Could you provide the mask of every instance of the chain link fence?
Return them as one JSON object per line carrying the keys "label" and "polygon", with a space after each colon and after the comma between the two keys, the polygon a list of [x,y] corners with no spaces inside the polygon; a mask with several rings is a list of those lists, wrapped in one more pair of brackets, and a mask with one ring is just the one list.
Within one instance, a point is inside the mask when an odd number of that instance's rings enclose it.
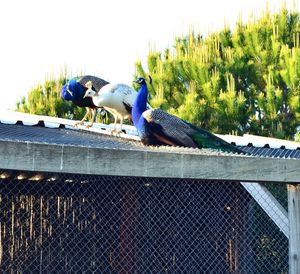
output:
{"label": "chain link fence", "polygon": [[[209,274],[246,273],[282,274],[288,272],[288,240],[239,182],[124,177],[39,173],[2,170],[0,180],[0,273],[95,273],[108,274],[123,273],[134,274],[149,273],[153,274],[168,273]],[[286,201],[285,184],[275,184],[271,187],[277,190],[281,200]]]}

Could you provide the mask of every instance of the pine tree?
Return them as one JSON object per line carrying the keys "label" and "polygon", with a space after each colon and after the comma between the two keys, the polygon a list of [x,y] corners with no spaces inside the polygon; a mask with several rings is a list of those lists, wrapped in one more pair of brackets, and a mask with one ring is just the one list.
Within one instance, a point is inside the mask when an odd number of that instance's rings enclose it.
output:
{"label": "pine tree", "polygon": [[[159,107],[193,123],[218,133],[227,133],[234,132],[240,134],[247,133],[289,139],[293,139],[300,122],[300,55],[299,39],[300,22],[298,13],[283,8],[276,14],[271,14],[267,8],[259,18],[252,17],[245,24],[240,20],[236,23],[236,27],[231,31],[226,25],[223,30],[210,34],[206,37],[191,31],[186,36],[176,37],[173,48],[158,52],[151,49],[148,56],[148,71],[153,79],[153,84],[149,89],[151,94],[150,103],[155,107]],[[136,75],[147,75],[146,71],[138,60],[136,64]]]}

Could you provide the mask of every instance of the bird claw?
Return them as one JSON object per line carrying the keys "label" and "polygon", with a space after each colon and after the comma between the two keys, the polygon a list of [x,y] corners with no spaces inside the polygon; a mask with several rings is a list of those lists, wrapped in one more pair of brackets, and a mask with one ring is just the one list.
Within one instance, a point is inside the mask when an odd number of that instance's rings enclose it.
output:
{"label": "bird claw", "polygon": [[89,124],[85,126],[87,129],[92,127],[93,125],[94,124]]}
{"label": "bird claw", "polygon": [[79,125],[83,125],[84,123],[85,122],[82,121],[74,123],[73,127],[75,127],[75,128],[79,126]]}
{"label": "bird claw", "polygon": [[120,137],[120,135],[122,132],[123,131],[117,130],[115,132],[115,136]]}
{"label": "bird claw", "polygon": [[120,137],[120,135],[122,132],[122,131],[115,129],[111,129],[113,130],[109,130],[109,133],[114,136]]}

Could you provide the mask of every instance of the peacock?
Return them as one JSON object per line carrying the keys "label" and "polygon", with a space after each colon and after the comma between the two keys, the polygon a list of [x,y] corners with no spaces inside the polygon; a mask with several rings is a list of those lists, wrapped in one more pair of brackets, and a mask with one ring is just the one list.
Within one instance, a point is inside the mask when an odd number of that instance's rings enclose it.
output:
{"label": "peacock", "polygon": [[87,125],[87,127],[91,127],[93,124],[98,106],[94,104],[91,98],[84,98],[85,93],[87,89],[86,84],[87,82],[91,82],[94,90],[98,91],[104,86],[110,83],[98,77],[89,75],[81,76],[72,78],[63,86],[61,92],[61,96],[64,100],[71,101],[76,105],[80,107],[86,107],[86,113],[81,121],[74,124],[74,128],[79,125],[82,125],[89,114],[92,113],[92,118],[90,124]]}
{"label": "peacock", "polygon": [[[118,134],[122,132],[123,119],[131,119],[131,113],[133,104],[137,96],[137,92],[131,87],[125,84],[120,83],[116,84],[108,84],[104,86],[97,92],[95,88],[93,87],[93,83],[89,81],[85,84],[87,90],[84,96],[86,98],[92,98],[93,104],[98,107],[102,107],[113,115],[114,119],[114,126],[111,133],[116,133]],[[117,131],[116,126],[118,120],[120,120],[120,129]],[[150,108],[150,106],[146,103],[146,107]]]}
{"label": "peacock", "polygon": [[[243,151],[221,139],[209,132],[193,125],[183,120],[160,109],[147,109],[146,106],[148,95],[148,87],[145,78],[139,77],[135,82],[141,86],[132,109],[132,115],[133,123],[137,130],[143,144],[157,146],[161,145],[180,146],[196,148],[205,148],[216,149],[228,152],[239,153],[243,153]],[[150,84],[151,82],[151,76],[150,78]]]}

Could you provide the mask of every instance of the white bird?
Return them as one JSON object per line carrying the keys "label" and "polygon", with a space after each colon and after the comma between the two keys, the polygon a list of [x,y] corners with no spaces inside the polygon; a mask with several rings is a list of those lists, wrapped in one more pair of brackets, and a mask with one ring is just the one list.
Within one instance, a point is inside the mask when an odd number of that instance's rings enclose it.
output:
{"label": "white bird", "polygon": [[[90,81],[84,85],[88,88],[84,96],[85,97],[91,97],[95,105],[103,108],[112,114],[114,118],[114,127],[112,132],[121,133],[122,131],[123,119],[131,119],[131,113],[132,107],[137,96],[137,92],[131,87],[125,84],[108,84],[104,86],[97,92],[92,89],[92,82]],[[118,120],[120,120],[120,130],[116,130],[116,125]]]}

